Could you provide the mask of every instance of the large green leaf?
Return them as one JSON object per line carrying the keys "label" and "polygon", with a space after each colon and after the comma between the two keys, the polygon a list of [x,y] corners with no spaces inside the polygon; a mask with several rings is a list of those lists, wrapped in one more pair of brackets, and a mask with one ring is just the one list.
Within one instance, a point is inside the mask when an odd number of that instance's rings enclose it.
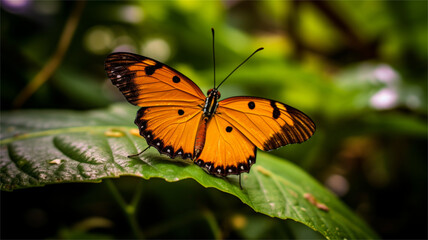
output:
{"label": "large green leaf", "polygon": [[117,104],[108,109],[84,112],[57,110],[42,110],[7,112],[2,114],[1,123],[1,138],[0,185],[2,190],[10,191],[17,189],[69,182],[99,182],[104,178],[114,178],[124,175],[138,176],[147,179],[154,177],[162,178],[170,182],[190,178],[195,180],[205,187],[212,187],[235,196],[256,211],[274,217],[285,219],[289,218],[302,223],[319,232],[328,239],[377,238],[375,233],[332,194],[306,173],[291,163],[258,151],[257,163],[252,167],[250,174],[242,174],[243,189],[240,189],[237,176],[220,178],[209,175],[196,165],[188,162],[173,161],[167,157],[160,155],[155,149],[151,149],[137,158],[128,158],[127,155],[139,152],[147,146],[143,138],[130,133],[136,128],[132,123],[136,109]]}

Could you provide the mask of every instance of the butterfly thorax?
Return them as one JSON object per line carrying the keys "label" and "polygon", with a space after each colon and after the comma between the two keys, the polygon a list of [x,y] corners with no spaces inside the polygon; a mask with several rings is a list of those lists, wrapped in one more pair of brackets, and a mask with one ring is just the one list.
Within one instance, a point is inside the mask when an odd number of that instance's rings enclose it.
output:
{"label": "butterfly thorax", "polygon": [[209,119],[214,115],[218,106],[218,99],[219,99],[221,95],[220,92],[216,89],[210,89],[207,94],[208,96],[205,101],[205,104],[203,110],[204,117],[206,117]]}

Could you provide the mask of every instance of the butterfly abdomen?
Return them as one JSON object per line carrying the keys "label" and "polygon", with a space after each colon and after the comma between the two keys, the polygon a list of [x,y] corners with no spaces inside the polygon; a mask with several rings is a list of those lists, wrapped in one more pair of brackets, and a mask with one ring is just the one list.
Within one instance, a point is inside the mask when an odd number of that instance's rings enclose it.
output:
{"label": "butterfly abdomen", "polygon": [[206,134],[207,125],[209,118],[205,117],[200,121],[200,123],[197,132],[196,138],[195,140],[194,155],[194,159],[197,159],[200,155],[203,149],[205,144]]}

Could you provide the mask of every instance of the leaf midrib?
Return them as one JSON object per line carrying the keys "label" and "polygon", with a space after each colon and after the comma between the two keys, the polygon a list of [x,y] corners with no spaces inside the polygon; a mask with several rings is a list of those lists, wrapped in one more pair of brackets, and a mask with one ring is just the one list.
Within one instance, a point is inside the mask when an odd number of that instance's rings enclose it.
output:
{"label": "leaf midrib", "polygon": [[98,132],[107,130],[112,129],[122,131],[127,131],[131,129],[133,129],[133,127],[129,127],[113,125],[104,125],[102,126],[87,126],[60,128],[51,129],[42,131],[38,131],[27,133],[20,134],[16,136],[10,137],[0,140],[0,145],[8,144],[12,142],[17,141],[34,138],[46,136],[51,136],[60,134],[64,133],[83,132]]}

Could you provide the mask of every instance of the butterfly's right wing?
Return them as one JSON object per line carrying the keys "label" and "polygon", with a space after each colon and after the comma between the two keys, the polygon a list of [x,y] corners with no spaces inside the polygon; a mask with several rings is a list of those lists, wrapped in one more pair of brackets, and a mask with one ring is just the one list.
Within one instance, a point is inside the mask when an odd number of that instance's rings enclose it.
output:
{"label": "butterfly's right wing", "polygon": [[131,53],[112,53],[107,58],[105,62],[105,69],[110,79],[119,89],[129,102],[142,107],[138,112],[135,122],[138,127],[142,136],[146,139],[148,144],[156,148],[162,153],[169,155],[171,157],[179,156],[185,158],[192,158],[195,142],[197,127],[201,119],[203,105],[205,100],[205,96],[197,85],[181,73],[164,64],[152,59]]}
{"label": "butterfly's right wing", "polygon": [[302,112],[285,104],[272,100],[254,97],[233,97],[220,101],[216,113],[208,124],[207,127],[205,146],[201,153],[195,161],[196,164],[206,169],[209,173],[224,176],[231,174],[239,174],[249,171],[251,165],[255,163],[256,147],[261,149],[267,151],[289,144],[303,142],[310,138],[315,132],[315,124],[309,117]]}
{"label": "butterfly's right wing", "polygon": [[255,145],[262,150],[267,151],[281,147],[290,144],[297,143],[301,143],[309,139],[315,132],[316,127],[314,122],[304,113],[294,108],[283,103],[268,99],[253,97],[232,97],[220,101],[217,110],[217,116],[223,119],[236,128]]}

